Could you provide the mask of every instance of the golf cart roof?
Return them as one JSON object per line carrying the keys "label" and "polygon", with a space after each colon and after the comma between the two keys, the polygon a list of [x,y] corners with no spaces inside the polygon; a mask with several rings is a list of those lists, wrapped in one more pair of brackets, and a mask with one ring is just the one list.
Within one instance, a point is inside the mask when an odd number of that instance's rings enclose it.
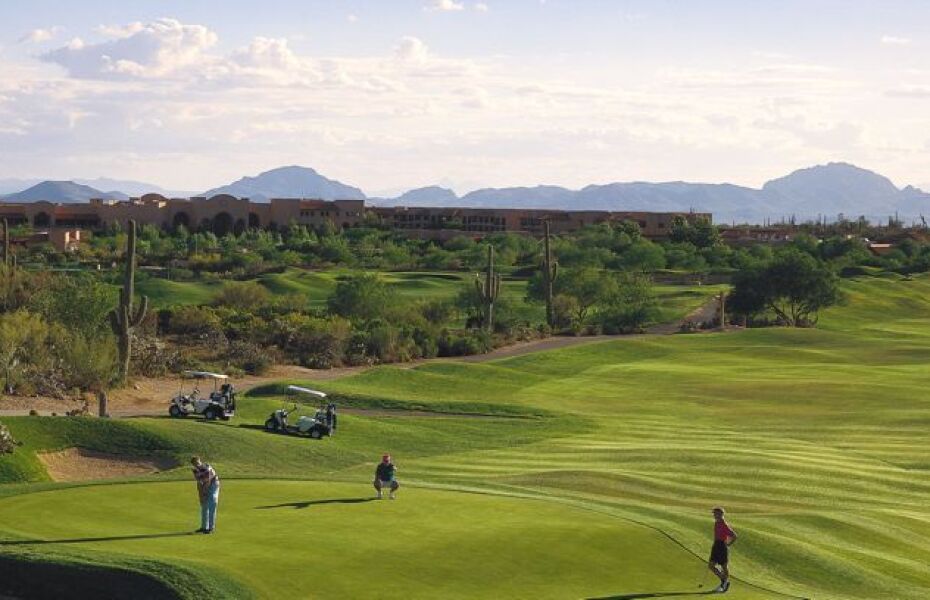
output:
{"label": "golf cart roof", "polygon": [[289,385],[287,389],[293,392],[303,393],[323,398],[328,397],[325,393],[320,391],[298,386],[293,385]]}
{"label": "golf cart roof", "polygon": [[223,380],[228,379],[228,376],[224,374],[219,374],[210,372],[200,371],[185,371],[184,376],[192,378],[201,379],[212,379]]}

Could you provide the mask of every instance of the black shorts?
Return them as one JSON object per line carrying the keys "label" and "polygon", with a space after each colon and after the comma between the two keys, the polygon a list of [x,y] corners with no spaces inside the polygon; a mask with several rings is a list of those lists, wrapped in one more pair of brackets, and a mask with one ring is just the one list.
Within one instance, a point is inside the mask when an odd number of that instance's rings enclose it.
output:
{"label": "black shorts", "polygon": [[709,562],[723,566],[728,565],[728,547],[725,542],[719,540],[715,540],[712,547]]}

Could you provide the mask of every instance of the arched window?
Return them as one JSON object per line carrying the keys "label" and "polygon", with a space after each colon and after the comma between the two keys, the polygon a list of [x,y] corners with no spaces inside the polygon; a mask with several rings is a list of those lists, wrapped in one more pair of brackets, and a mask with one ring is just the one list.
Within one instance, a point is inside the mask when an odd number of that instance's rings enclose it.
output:
{"label": "arched window", "polygon": [[218,237],[222,237],[229,234],[233,231],[233,218],[228,212],[220,212],[213,218],[213,232]]}
{"label": "arched window", "polygon": [[51,217],[47,213],[43,212],[38,212],[35,216],[33,220],[33,227],[47,227],[51,226]]}

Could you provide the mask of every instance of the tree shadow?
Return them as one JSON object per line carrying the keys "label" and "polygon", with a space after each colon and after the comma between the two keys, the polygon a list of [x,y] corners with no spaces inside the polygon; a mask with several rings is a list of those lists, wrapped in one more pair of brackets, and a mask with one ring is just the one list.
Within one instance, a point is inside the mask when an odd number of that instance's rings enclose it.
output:
{"label": "tree shadow", "polygon": [[315,505],[338,504],[357,504],[371,502],[377,499],[373,497],[364,497],[360,498],[345,498],[327,499],[307,501],[286,503],[275,505],[262,506],[254,507],[257,509],[265,509],[286,508],[303,509]]}
{"label": "tree shadow", "polygon": [[633,600],[657,598],[682,597],[687,596],[697,596],[713,594],[713,591],[672,591],[670,592],[648,592],[616,595],[593,598],[589,598],[586,600]]}
{"label": "tree shadow", "polygon": [[132,540],[139,540],[163,538],[187,536],[197,534],[194,532],[177,532],[175,533],[153,534],[145,534],[121,536],[94,537],[63,539],[41,540],[16,540],[4,541],[0,540],[0,547],[5,546],[37,545],[56,544],[68,544]]}

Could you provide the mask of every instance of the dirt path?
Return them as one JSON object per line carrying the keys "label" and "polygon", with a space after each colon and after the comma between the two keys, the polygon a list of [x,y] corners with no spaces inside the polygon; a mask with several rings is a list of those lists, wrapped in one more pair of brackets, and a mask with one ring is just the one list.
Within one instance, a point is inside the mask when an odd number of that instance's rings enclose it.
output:
{"label": "dirt path", "polygon": [[[182,382],[176,377],[138,379],[129,387],[111,392],[109,398],[109,410],[112,417],[156,416],[166,414],[169,399],[178,392],[179,384],[186,393],[192,385],[190,381]],[[558,336],[518,343],[493,350],[489,353],[469,356],[426,359],[390,365],[397,368],[410,369],[426,364],[446,362],[480,363],[585,344],[601,342],[631,336],[627,335],[598,335],[594,336]],[[296,379],[319,381],[328,381],[362,373],[375,367],[369,366],[343,367],[325,370],[307,368],[294,365],[277,365],[261,376],[247,375],[234,381],[241,394],[256,386],[283,380]],[[20,397],[2,396],[0,400],[0,416],[16,416],[28,414],[29,410],[36,410],[39,414],[46,415],[53,413],[63,414],[69,410],[80,407],[80,402],[38,397]],[[682,323],[689,321],[701,322],[714,318],[717,302],[715,297],[680,320],[648,327],[644,335],[669,335],[677,332]],[[95,415],[96,403],[91,402],[90,412]],[[205,392],[209,381],[201,384]]]}

